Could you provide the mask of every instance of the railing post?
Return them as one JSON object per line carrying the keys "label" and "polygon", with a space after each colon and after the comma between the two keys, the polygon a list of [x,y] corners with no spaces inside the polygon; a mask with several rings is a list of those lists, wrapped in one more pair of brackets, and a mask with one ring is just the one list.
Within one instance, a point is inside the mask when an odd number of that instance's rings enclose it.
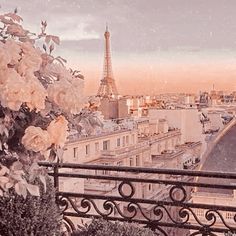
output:
{"label": "railing post", "polygon": [[59,169],[59,162],[55,163],[55,164],[53,168],[53,174],[54,182],[54,186],[56,193],[56,197],[55,195],[56,199],[56,202],[58,202],[58,198],[59,186],[59,175],[58,177]]}
{"label": "railing post", "polygon": [[58,175],[58,171],[59,167],[58,169],[58,163],[56,163],[56,165],[54,167],[54,186],[58,191],[59,186]]}

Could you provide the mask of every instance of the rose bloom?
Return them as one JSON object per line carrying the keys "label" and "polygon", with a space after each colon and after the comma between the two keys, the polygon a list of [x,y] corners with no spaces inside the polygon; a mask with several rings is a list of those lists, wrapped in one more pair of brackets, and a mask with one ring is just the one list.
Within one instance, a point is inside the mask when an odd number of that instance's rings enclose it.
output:
{"label": "rose bloom", "polygon": [[39,70],[42,63],[41,52],[40,50],[35,48],[30,42],[26,42],[21,44],[21,48],[23,52],[22,58],[20,62],[19,63],[18,69],[17,69],[19,74],[23,76],[28,75],[26,74],[31,75],[33,76],[34,72]]}
{"label": "rose bloom", "polygon": [[65,118],[65,117],[61,115],[62,116],[58,116],[55,120],[51,121],[48,127],[47,126],[47,130],[51,139],[51,141],[52,143],[61,147],[63,147],[66,141],[68,134],[68,122]]}
{"label": "rose bloom", "polygon": [[18,64],[19,61],[21,57],[20,55],[21,51],[21,47],[19,43],[15,42],[14,40],[8,39],[5,44],[6,51],[10,54],[11,59],[10,64],[13,65]]}
{"label": "rose bloom", "polygon": [[27,150],[31,150],[35,152],[44,151],[46,151],[51,145],[51,141],[48,133],[46,130],[42,130],[40,127],[30,126],[25,130],[25,133],[21,141],[24,146]]}
{"label": "rose bloom", "polygon": [[[25,102],[30,101],[30,94],[25,82],[19,74],[13,69],[8,69],[4,70],[4,78],[6,79],[2,80],[0,77],[0,101],[3,107],[7,107],[12,110],[17,111],[20,109],[21,105]],[[0,72],[0,76],[1,78],[3,76],[1,74]]]}
{"label": "rose bloom", "polygon": [[49,86],[48,89],[48,98],[60,107],[63,111],[74,114],[78,114],[81,110],[84,104],[83,87],[83,81],[74,78],[72,83],[64,79],[62,80],[57,81]]}
{"label": "rose bloom", "polygon": [[[0,66],[0,88],[1,90],[1,86],[4,84],[5,84],[7,77],[8,74],[10,69],[6,67],[5,68],[1,68]],[[1,49],[0,51],[0,58],[1,56]],[[1,64],[1,59],[0,62]]]}
{"label": "rose bloom", "polygon": [[23,103],[26,103],[30,110],[35,109],[38,111],[45,109],[45,101],[47,94],[46,90],[37,78],[34,75],[31,80],[27,81],[26,77],[21,77],[13,68],[7,68],[0,70],[0,99],[1,105],[15,111],[18,111]]}
{"label": "rose bloom", "polygon": [[27,103],[26,101],[27,106],[31,109],[29,110],[36,109],[37,112],[38,111],[45,109],[45,100],[47,95],[47,91],[46,90],[43,86],[38,80],[36,77],[31,80],[27,82],[27,88],[30,95],[29,99],[30,99]]}

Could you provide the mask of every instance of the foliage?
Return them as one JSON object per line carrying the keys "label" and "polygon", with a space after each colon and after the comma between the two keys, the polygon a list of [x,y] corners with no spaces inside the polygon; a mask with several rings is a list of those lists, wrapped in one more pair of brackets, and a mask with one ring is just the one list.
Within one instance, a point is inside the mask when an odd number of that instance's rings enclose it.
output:
{"label": "foliage", "polygon": [[[100,124],[99,120],[96,115],[96,101],[92,99],[86,105],[83,93],[83,87],[84,79],[80,72],[76,70],[67,69],[65,65],[66,60],[59,56],[53,56],[55,45],[59,45],[60,41],[59,37],[46,33],[47,24],[46,20],[41,22],[41,31],[37,34],[23,28],[22,23],[23,19],[19,16],[16,10],[12,13],[8,13],[0,15],[0,120],[0,196],[6,196],[8,191],[12,188],[15,188],[16,193],[25,197],[29,193],[38,197],[39,193],[38,187],[26,182],[25,174],[29,172],[32,181],[37,175],[44,184],[45,180],[45,172],[36,163],[41,160],[53,161],[58,154],[63,155],[63,147],[66,141],[70,129],[91,133],[94,127]],[[42,49],[38,48],[41,44]]]}
{"label": "foliage", "polygon": [[123,223],[117,222],[113,223],[102,219],[94,219],[89,225],[85,225],[85,227],[81,227],[78,231],[73,233],[72,236],[157,236],[154,232],[149,229],[144,228],[132,223]]}
{"label": "foliage", "polygon": [[55,202],[55,192],[51,181],[47,177],[47,188],[46,193],[42,182],[41,184],[37,178],[35,181],[36,184],[40,184],[40,197],[33,196],[28,194],[25,199],[19,195],[12,188],[9,192],[9,197],[0,197],[0,236],[25,236],[23,235],[32,236],[60,236],[61,218],[60,212]]}

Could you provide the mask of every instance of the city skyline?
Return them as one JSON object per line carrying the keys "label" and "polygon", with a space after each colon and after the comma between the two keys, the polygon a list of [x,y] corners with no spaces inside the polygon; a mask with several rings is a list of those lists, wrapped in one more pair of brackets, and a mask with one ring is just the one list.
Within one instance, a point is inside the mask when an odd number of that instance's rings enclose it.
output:
{"label": "city skyline", "polygon": [[236,2],[220,0],[214,1],[188,1],[184,0],[176,1],[150,1],[149,5],[142,1],[110,1],[104,0],[100,1],[90,0],[65,1],[27,1],[17,0],[13,2],[4,0],[1,3],[1,12],[13,10],[17,6],[20,15],[29,23],[24,26],[38,33],[41,19],[48,21],[48,33],[58,35],[61,39],[61,44],[54,54],[63,56],[68,59],[68,66],[80,69],[85,78],[85,87],[88,94],[96,94],[102,74],[104,43],[104,34],[106,22],[108,22],[111,35],[111,42],[113,70],[118,89],[121,94],[154,94],[168,92],[196,92],[200,90],[210,90],[214,83],[217,90],[236,90],[236,33],[234,23],[236,19]]}

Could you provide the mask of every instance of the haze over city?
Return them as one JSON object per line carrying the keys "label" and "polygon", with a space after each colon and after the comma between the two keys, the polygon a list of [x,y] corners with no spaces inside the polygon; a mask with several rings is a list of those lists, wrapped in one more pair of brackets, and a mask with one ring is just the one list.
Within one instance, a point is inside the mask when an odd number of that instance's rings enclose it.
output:
{"label": "haze over city", "polygon": [[210,90],[214,83],[217,90],[236,90],[236,32],[235,28],[236,16],[236,2],[232,0],[201,0],[197,1],[191,0],[164,0],[151,0],[147,2],[139,0],[103,0],[99,1],[87,0],[66,1],[50,0],[41,2],[36,0],[28,1],[17,0],[13,1],[4,0],[0,1],[2,13],[17,7],[20,15],[24,18],[26,27],[38,33],[41,20],[48,20],[48,33],[60,36],[62,41],[55,53],[68,59],[69,66],[80,69],[85,78],[85,87],[87,94],[95,94],[102,76],[104,41],[104,33],[107,22],[111,36],[111,44],[113,71],[119,92],[123,94],[154,94],[166,92],[196,92],[200,90]]}
{"label": "haze over city", "polygon": [[197,235],[234,236],[236,231],[236,88],[236,0],[40,0],[0,0],[0,236],[14,235],[25,236],[102,236],[192,236]]}

